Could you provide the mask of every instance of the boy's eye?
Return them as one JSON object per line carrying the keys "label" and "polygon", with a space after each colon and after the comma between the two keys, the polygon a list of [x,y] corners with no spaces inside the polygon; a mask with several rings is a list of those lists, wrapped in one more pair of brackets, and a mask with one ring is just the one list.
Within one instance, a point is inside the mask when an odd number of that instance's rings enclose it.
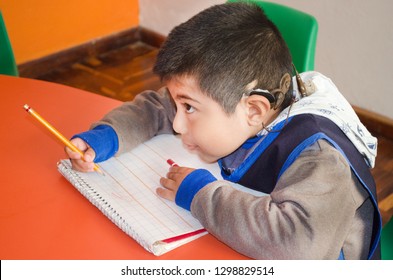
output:
{"label": "boy's eye", "polygon": [[184,103],[184,106],[187,113],[191,113],[195,111],[194,107],[186,103]]}

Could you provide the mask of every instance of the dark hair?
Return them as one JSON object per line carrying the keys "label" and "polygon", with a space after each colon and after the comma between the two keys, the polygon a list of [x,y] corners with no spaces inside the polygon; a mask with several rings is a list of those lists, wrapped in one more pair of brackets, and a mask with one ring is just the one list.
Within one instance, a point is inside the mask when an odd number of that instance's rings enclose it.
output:
{"label": "dark hair", "polygon": [[[218,102],[228,114],[234,112],[236,106],[246,91],[246,85],[253,81],[257,81],[256,88],[272,90],[280,87],[280,81],[284,74],[292,72],[292,59],[288,48],[278,29],[266,16],[261,8],[252,3],[227,3],[213,6],[201,12],[173,29],[168,36],[158,54],[154,72],[160,76],[162,80],[168,80],[175,76],[189,75],[196,79],[199,84],[201,91]],[[288,106],[292,95],[292,82],[290,88],[281,108]]]}

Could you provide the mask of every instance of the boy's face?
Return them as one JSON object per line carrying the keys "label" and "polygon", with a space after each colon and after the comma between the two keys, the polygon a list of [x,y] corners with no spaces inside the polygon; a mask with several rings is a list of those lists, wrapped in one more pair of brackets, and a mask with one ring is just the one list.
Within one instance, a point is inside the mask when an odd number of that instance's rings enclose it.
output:
{"label": "boy's face", "polygon": [[217,102],[203,93],[196,82],[192,77],[183,76],[173,78],[166,84],[177,107],[177,112],[173,124],[174,130],[181,135],[183,143],[188,150],[198,154],[201,159],[207,162],[213,162],[233,152],[247,140],[253,133],[247,123],[246,112],[240,101],[233,114],[228,115]]}

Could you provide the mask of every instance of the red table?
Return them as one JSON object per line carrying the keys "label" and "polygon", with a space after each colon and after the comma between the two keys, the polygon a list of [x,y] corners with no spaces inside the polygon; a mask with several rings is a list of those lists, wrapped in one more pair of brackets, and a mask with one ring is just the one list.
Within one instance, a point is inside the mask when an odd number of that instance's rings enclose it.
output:
{"label": "red table", "polygon": [[0,75],[0,93],[2,97],[0,104],[1,126],[0,124],[1,140],[0,216],[0,259],[94,259],[213,259],[246,259],[243,255],[237,253],[210,235],[205,236],[159,257],[154,256],[146,251],[111,222],[94,206],[77,191],[57,170],[56,164],[58,160],[65,157],[63,145],[28,113],[22,107],[27,103],[67,137],[88,129],[91,123],[99,119],[111,109],[121,104],[121,102],[81,90],[57,84],[36,80]]}

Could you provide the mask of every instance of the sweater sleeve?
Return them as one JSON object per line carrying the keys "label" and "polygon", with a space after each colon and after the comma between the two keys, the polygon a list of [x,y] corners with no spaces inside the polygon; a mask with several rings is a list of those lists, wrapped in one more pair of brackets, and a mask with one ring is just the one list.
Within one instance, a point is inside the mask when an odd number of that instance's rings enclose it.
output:
{"label": "sweater sleeve", "polygon": [[117,152],[118,148],[118,139],[116,134],[112,127],[105,125],[100,125],[95,127],[91,130],[74,135],[72,139],[76,138],[80,138],[86,142],[95,152],[96,156],[94,159],[94,162],[101,162],[106,160],[113,156]]}
{"label": "sweater sleeve", "polygon": [[208,170],[202,169],[196,169],[187,176],[181,183],[177,192],[175,200],[176,204],[180,206],[185,209],[190,211],[191,204],[193,199],[198,191],[210,183],[217,180]]}
{"label": "sweater sleeve", "polygon": [[98,126],[104,125],[112,127],[116,134],[118,139],[118,148],[117,155],[130,150],[139,144],[159,134],[170,133],[174,133],[172,125],[176,110],[174,103],[167,89],[165,87],[157,91],[146,91],[137,95],[133,101],[125,102],[120,106],[111,111],[100,120],[92,125],[91,130]]}
{"label": "sweater sleeve", "polygon": [[270,195],[258,197],[236,190],[229,186],[228,181],[215,181],[200,190],[195,196],[191,205],[191,212],[209,232],[234,249],[247,256],[257,259],[337,259],[350,227],[357,208],[364,202],[364,198],[355,200],[352,189],[356,188],[349,165],[341,154],[325,142],[318,141],[315,145],[319,148],[305,150],[278,180],[276,187]]}

